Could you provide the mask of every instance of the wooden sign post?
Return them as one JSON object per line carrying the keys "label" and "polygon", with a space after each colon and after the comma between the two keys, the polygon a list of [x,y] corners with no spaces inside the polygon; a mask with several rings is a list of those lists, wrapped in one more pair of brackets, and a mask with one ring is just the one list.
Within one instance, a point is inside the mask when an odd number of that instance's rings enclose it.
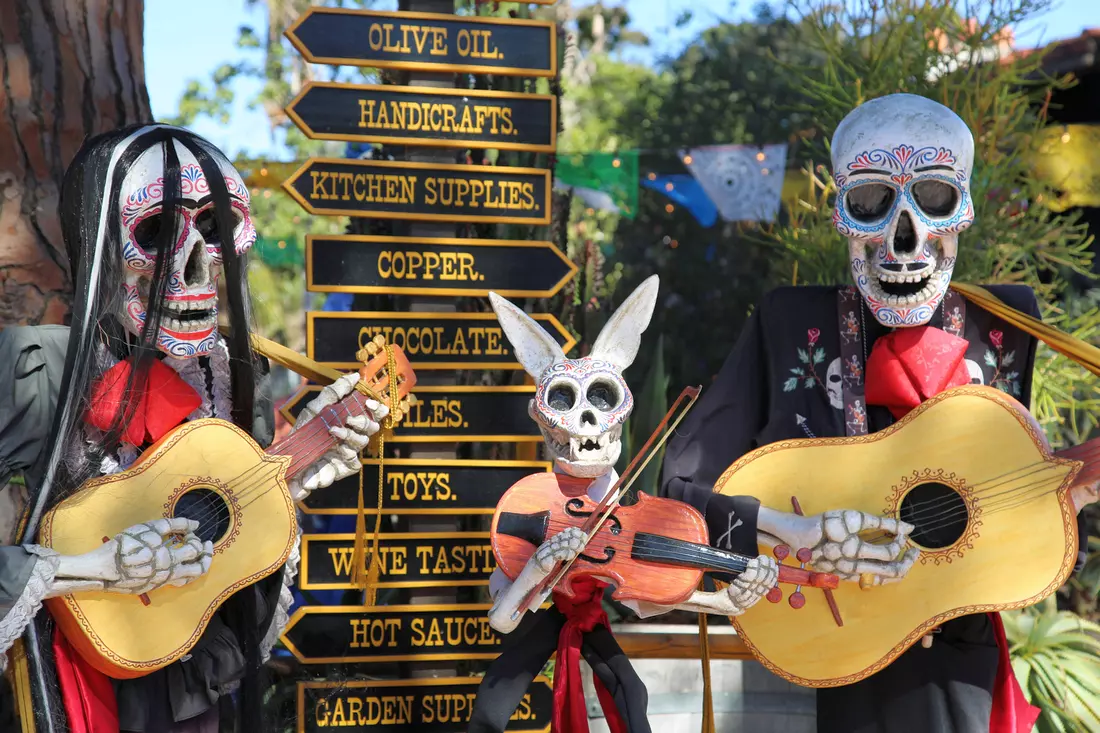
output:
{"label": "wooden sign post", "polygon": [[[378,505],[384,517],[376,558],[370,542],[366,561],[379,569],[377,606],[304,606],[295,613],[282,636],[287,647],[303,665],[402,663],[411,680],[298,683],[298,732],[332,728],[409,733],[459,733],[466,729],[479,679],[455,677],[461,661],[494,659],[502,639],[487,623],[488,603],[459,603],[459,589],[484,589],[496,567],[487,532],[471,525],[460,531],[459,518],[491,515],[502,493],[523,476],[552,469],[544,460],[458,460],[457,447],[478,444],[536,446],[543,438],[527,412],[535,387],[458,384],[453,370],[521,370],[492,311],[458,312],[453,297],[551,297],[576,275],[577,267],[551,242],[458,238],[458,224],[545,226],[551,223],[552,172],[544,167],[457,164],[462,150],[496,150],[502,159],[522,153],[551,154],[557,149],[558,117],[557,97],[533,92],[455,88],[456,73],[552,79],[558,72],[557,29],[553,23],[517,18],[455,16],[453,0],[401,0],[399,13],[314,6],[285,33],[308,62],[381,68],[399,73],[402,85],[308,83],[287,107],[287,115],[311,139],[404,146],[404,160],[310,158],[284,180],[283,189],[309,213],[390,220],[402,236],[309,235],[306,246],[307,288],[313,292],[402,296],[403,311],[307,312],[308,356],[340,370],[357,368],[356,351],[378,334],[402,348],[418,374],[417,401],[387,444],[386,462],[364,457],[362,473],[313,494],[300,505],[304,513],[322,516],[357,515],[361,491],[371,530]],[[302,536],[299,586],[304,592],[351,591],[355,535],[332,532]],[[548,733],[553,702],[549,682],[538,678],[516,712],[508,730]],[[567,352],[576,345],[573,336],[552,314],[534,316]],[[291,424],[321,387],[310,384],[280,409]]]}

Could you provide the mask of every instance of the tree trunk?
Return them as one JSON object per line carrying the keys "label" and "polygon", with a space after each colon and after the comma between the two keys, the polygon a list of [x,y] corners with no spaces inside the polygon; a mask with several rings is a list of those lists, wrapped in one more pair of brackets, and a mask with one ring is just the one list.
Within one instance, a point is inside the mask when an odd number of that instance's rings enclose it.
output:
{"label": "tree trunk", "polygon": [[144,75],[143,44],[143,0],[0,0],[0,239],[0,326],[61,323],[69,308],[72,291],[58,214],[59,191],[64,171],[86,137],[129,123],[149,120],[151,115]]}

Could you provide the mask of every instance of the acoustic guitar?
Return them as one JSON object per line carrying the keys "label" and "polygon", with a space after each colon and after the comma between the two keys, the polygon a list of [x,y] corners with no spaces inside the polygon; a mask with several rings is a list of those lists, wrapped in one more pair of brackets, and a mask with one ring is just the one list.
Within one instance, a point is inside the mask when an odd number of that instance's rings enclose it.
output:
{"label": "acoustic guitar", "polygon": [[[1100,454],[1100,439],[1053,454],[1040,427],[1024,407],[1006,393],[984,386],[963,386],[933,397],[886,430],[858,437],[787,440],[761,447],[732,464],[718,480],[714,490],[729,495],[754,495],[769,508],[813,515],[833,509],[854,509],[903,520],[916,527],[909,540],[922,554],[903,580],[863,589],[860,583],[844,582],[832,592],[835,614],[827,593],[807,589],[805,606],[797,612],[786,604],[759,603],[732,622],[747,645],[768,669],[799,686],[830,687],[854,683],[882,669],[935,627],[962,615],[1021,608],[1035,604],[1055,592],[1071,574],[1078,552],[1076,513],[1068,492],[1073,486],[1100,479],[1100,466],[1090,460]],[[864,539],[884,543],[881,533],[868,533]]]}
{"label": "acoustic guitar", "polygon": [[[190,421],[166,434],[125,471],[89,481],[44,517],[40,533],[41,543],[63,554],[82,554],[134,524],[160,517],[186,517],[201,523],[195,534],[214,543],[214,556],[208,573],[182,587],[165,586],[142,596],[100,592],[79,593],[47,600],[49,610],[69,641],[90,664],[111,677],[122,679],[144,676],[185,656],[199,639],[213,615],[229,595],[277,571],[291,554],[298,532],[295,509],[286,482],[319,458],[337,442],[328,429],[354,416],[368,414],[365,397],[371,393],[387,404],[401,403],[391,414],[395,424],[409,408],[406,398],[417,380],[401,348],[390,346],[371,358],[361,351],[365,362],[357,390],[264,451],[246,432],[228,421],[210,418]],[[395,366],[391,383],[386,349],[392,349]]]}

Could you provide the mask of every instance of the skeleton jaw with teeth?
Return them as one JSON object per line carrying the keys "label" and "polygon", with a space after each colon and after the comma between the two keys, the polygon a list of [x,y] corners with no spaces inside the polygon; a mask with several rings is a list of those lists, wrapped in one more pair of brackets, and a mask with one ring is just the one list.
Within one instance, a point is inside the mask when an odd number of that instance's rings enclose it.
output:
{"label": "skeleton jaw with teeth", "polygon": [[928,323],[947,291],[957,255],[958,234],[972,224],[974,216],[969,186],[973,160],[973,137],[964,122],[951,110],[929,99],[909,94],[894,94],[867,102],[851,112],[838,126],[832,142],[832,164],[838,192],[833,221],[837,230],[849,240],[850,272],[861,294],[877,321],[888,327],[920,326]]}
{"label": "skeleton jaw with teeth", "polygon": [[655,305],[659,281],[654,275],[645,281],[612,316],[597,338],[589,355],[579,359],[567,359],[556,341],[523,311],[494,293],[490,293],[490,301],[517,358],[537,384],[536,394],[529,406],[529,414],[539,427],[557,470],[579,478],[595,478],[610,472],[620,457],[622,427],[634,406],[632,394],[621,374],[637,355],[642,333],[648,325]]}

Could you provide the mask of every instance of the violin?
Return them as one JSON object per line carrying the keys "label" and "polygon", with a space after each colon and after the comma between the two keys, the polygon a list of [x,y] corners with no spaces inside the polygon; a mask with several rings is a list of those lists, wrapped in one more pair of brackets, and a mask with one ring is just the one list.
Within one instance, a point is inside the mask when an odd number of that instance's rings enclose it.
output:
{"label": "violin", "polygon": [[[615,507],[590,538],[586,546],[553,588],[568,598],[573,598],[572,580],[584,576],[605,579],[617,586],[612,596],[615,600],[636,600],[669,607],[686,601],[698,587],[705,571],[739,574],[745,570],[751,557],[709,546],[709,532],[702,514],[686,502],[640,494],[635,505]],[[592,481],[554,473],[537,473],[517,481],[500,499],[492,520],[491,540],[498,567],[514,581],[540,545],[569,526],[585,527],[599,507],[585,492]],[[779,564],[779,583],[830,589],[838,587],[837,576]],[[789,598],[792,606],[799,609],[806,602],[799,589]],[[767,597],[772,603],[781,600],[781,591],[774,587]],[[808,549],[796,553],[802,565],[810,559]],[[788,553],[780,551],[776,553],[781,561]]]}

